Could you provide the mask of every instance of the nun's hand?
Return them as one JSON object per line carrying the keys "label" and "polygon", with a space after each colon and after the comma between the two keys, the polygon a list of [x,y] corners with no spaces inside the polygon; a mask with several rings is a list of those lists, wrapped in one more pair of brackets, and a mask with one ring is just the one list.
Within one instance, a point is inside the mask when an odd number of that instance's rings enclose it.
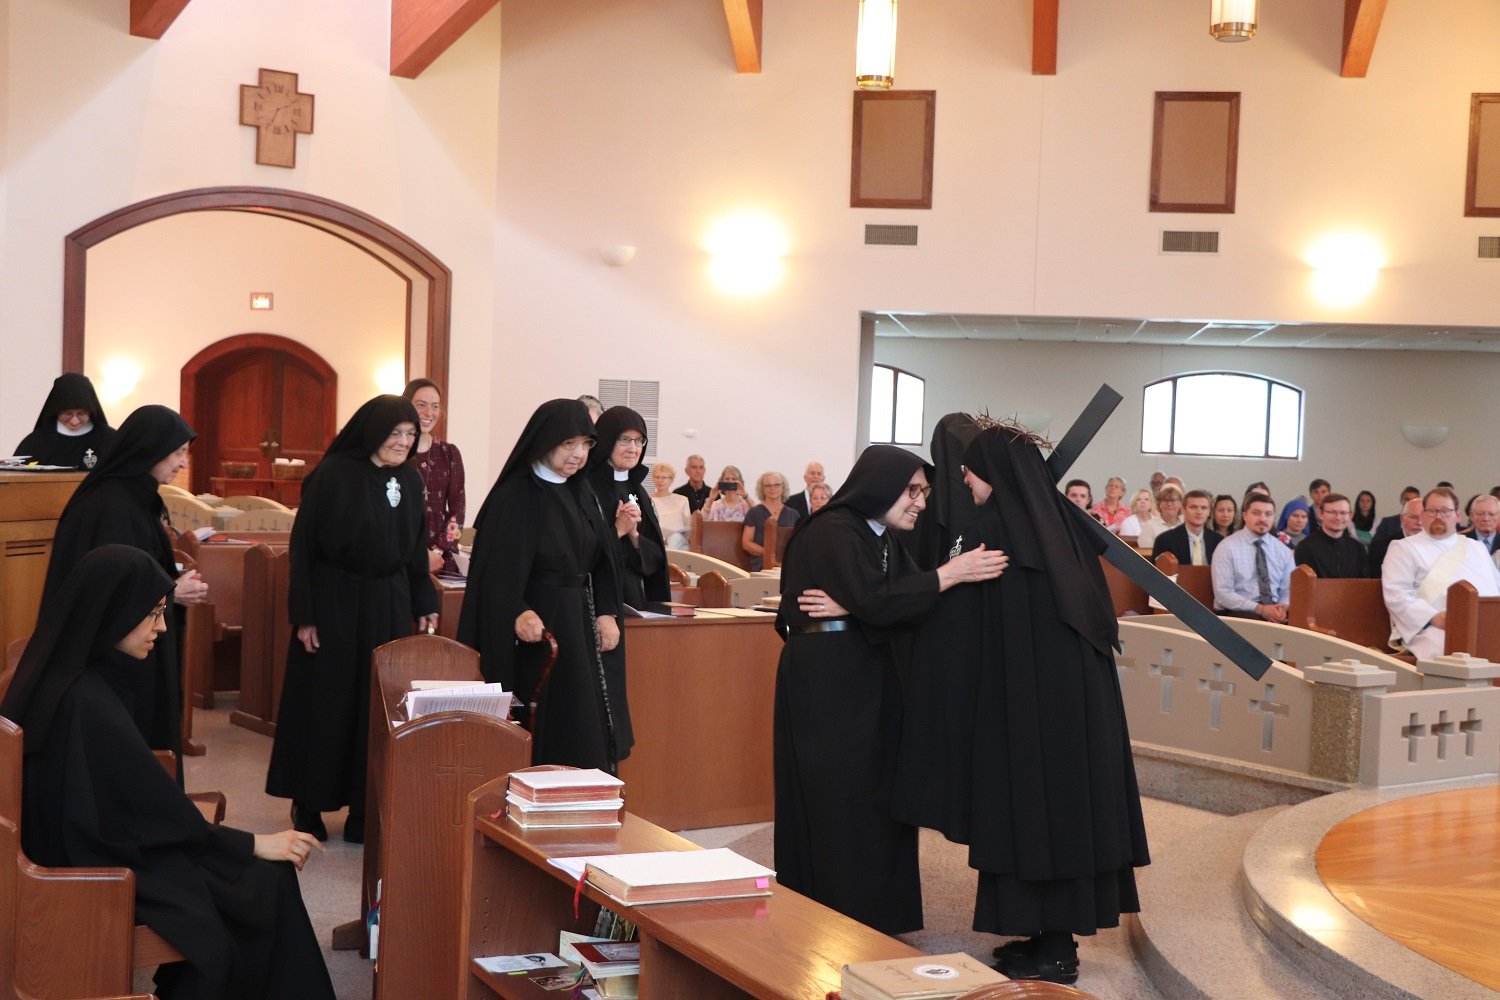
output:
{"label": "nun's hand", "polygon": [[437,573],[442,569],[444,562],[444,555],[442,551],[436,548],[432,548],[428,550],[428,567],[430,573]]}
{"label": "nun's hand", "polygon": [[1008,556],[999,550],[989,550],[982,544],[977,548],[963,553],[939,567],[937,571],[940,583],[940,590],[945,590],[957,584],[983,581],[999,577],[1008,564]]}
{"label": "nun's hand", "polygon": [[416,621],[416,628],[419,633],[429,634],[435,634],[439,621],[439,615],[435,613],[420,617]]}
{"label": "nun's hand", "polygon": [[319,648],[318,628],[314,625],[298,626],[297,637],[309,654],[315,654]]}
{"label": "nun's hand", "polygon": [[254,835],[253,855],[257,858],[270,861],[290,861],[299,871],[303,868],[313,849],[326,850],[313,835],[295,830],[286,830],[275,834],[263,835]]}
{"label": "nun's hand", "polygon": [[189,570],[184,572],[177,578],[174,588],[174,602],[183,605],[192,605],[205,603],[208,599],[209,586],[197,570]]}
{"label": "nun's hand", "polygon": [[634,536],[638,534],[638,527],[642,516],[640,507],[636,504],[618,501],[615,519],[615,528],[619,537]]}
{"label": "nun's hand", "polygon": [[543,637],[545,629],[543,622],[535,612],[528,609],[518,616],[515,623],[515,634],[522,642],[539,642]]}
{"label": "nun's hand", "polygon": [[609,615],[603,615],[596,618],[596,625],[599,641],[600,652],[608,652],[612,650],[620,643],[620,631],[619,626],[614,617]]}
{"label": "nun's hand", "polygon": [[842,617],[848,614],[848,611],[831,598],[824,590],[813,588],[809,588],[801,593],[797,598],[799,609],[810,617],[817,618],[827,618]]}

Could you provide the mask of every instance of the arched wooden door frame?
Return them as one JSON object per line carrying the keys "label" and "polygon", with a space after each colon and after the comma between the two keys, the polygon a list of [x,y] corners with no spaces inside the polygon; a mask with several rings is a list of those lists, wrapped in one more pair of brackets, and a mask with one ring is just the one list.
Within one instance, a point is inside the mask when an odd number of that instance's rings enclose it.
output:
{"label": "arched wooden door frame", "polygon": [[[227,337],[207,346],[182,365],[180,387],[180,413],[192,424],[197,418],[197,381],[200,374],[224,359],[239,352],[266,349],[282,352],[294,358],[316,373],[320,379],[334,387],[336,396],[337,373],[320,354],[293,339],[271,333],[246,333]],[[322,434],[324,441],[331,441],[337,429],[336,414],[331,408],[324,416]],[[195,463],[193,482],[195,491],[206,490],[208,473],[200,475]]]}
{"label": "arched wooden door frame", "polygon": [[[188,211],[243,211],[264,213],[314,227],[346,241],[376,258],[407,282],[406,353],[408,373],[418,371],[411,353],[415,311],[423,308],[426,332],[425,366],[420,373],[433,380],[446,399],[449,369],[452,278],[450,269],[417,242],[372,215],[330,199],[286,189],[236,186],[193,189],[144,200],[108,213],[73,231],[65,238],[62,371],[83,371],[84,356],[88,250],[100,243],[137,226]],[[412,295],[413,273],[427,284],[427,295]],[[445,420],[434,431],[441,437]]]}

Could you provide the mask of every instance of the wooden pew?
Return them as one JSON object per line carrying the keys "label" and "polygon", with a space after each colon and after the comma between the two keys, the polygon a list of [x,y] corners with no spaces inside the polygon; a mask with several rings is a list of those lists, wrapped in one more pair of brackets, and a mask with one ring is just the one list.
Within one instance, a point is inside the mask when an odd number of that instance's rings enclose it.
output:
{"label": "wooden pew", "polygon": [[1388,653],[1391,624],[1384,602],[1379,579],[1320,579],[1309,566],[1297,566],[1291,574],[1287,624],[1339,638]]}
{"label": "wooden pew", "polygon": [[234,690],[239,688],[239,665],[244,621],[243,600],[246,555],[253,546],[237,541],[210,541],[196,545],[197,569],[209,587],[210,654],[202,663],[202,671],[194,677],[196,706],[206,708],[213,708],[215,690]]}
{"label": "wooden pew", "polygon": [[1462,652],[1500,663],[1500,597],[1480,597],[1474,586],[1467,581],[1458,581],[1449,587],[1447,602],[1447,622],[1445,632],[1445,653]]}
{"label": "wooden pew", "polygon": [[689,547],[691,551],[706,554],[722,560],[747,571],[750,567],[750,557],[740,545],[744,526],[742,521],[706,521],[701,510],[692,515]]}
{"label": "wooden pew", "polygon": [[373,653],[363,885],[358,919],[335,929],[334,948],[357,946],[368,955],[363,916],[374,902],[377,882],[381,884],[380,937],[373,1000],[402,1000],[413,997],[462,997],[467,953],[461,931],[464,846],[469,836],[469,791],[498,775],[531,765],[530,734],[514,723],[468,713],[448,712],[401,724],[399,704],[413,679],[480,679],[478,652],[441,636],[417,635],[386,643]]}
{"label": "wooden pew", "polygon": [[232,723],[265,735],[274,734],[287,652],[293,635],[288,612],[289,554],[285,547],[276,549],[264,544],[251,546],[244,558],[243,610],[244,626],[241,637],[240,706],[229,716]]}
{"label": "wooden pew", "polygon": [[1143,588],[1132,581],[1107,561],[1100,557],[1100,561],[1112,600],[1116,616],[1120,617],[1128,612],[1140,615],[1152,614],[1148,596]]}
{"label": "wooden pew", "polygon": [[33,864],[25,855],[20,841],[21,812],[22,729],[0,717],[0,985],[9,984],[7,996],[47,998],[58,997],[82,998],[129,994],[134,969],[181,961],[183,956],[150,929],[134,922],[134,874],[125,868],[46,868]]}
{"label": "wooden pew", "polygon": [[1213,606],[1213,591],[1211,573],[1211,566],[1180,565],[1175,555],[1169,552],[1164,552],[1154,561],[1158,570],[1170,577],[1175,576],[1179,586],[1202,605],[1211,610]]}
{"label": "wooden pew", "polygon": [[707,608],[724,607],[732,607],[730,582],[718,571],[711,571],[700,575],[698,582],[698,587],[701,602],[699,606]]}
{"label": "wooden pew", "polygon": [[[211,607],[206,604],[184,606],[184,627],[178,640],[180,647],[180,688],[181,710],[180,736],[182,753],[187,756],[202,756],[207,749],[192,737],[193,710],[202,680],[211,670],[213,632]],[[196,558],[174,548],[175,561],[184,571],[197,569]]]}
{"label": "wooden pew", "polygon": [[763,546],[765,550],[763,557],[763,568],[767,570],[774,569],[783,563],[787,545],[796,529],[796,524],[783,530],[772,521],[768,521],[765,526]]}

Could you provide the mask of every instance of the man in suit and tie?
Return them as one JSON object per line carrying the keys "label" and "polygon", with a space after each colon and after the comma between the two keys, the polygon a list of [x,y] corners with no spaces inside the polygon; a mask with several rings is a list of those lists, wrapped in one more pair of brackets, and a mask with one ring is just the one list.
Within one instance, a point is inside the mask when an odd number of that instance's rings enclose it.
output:
{"label": "man in suit and tie", "polygon": [[1471,528],[1463,534],[1480,542],[1492,556],[1495,552],[1497,545],[1500,540],[1497,536],[1497,524],[1500,524],[1500,500],[1493,496],[1486,494],[1478,497],[1473,501],[1469,513]]}
{"label": "man in suit and tie", "polygon": [[825,476],[823,466],[817,461],[807,463],[803,476],[805,487],[803,491],[786,499],[785,505],[798,512],[799,520],[807,518],[810,513],[808,505],[808,494],[813,486],[825,482]]}
{"label": "man in suit and tie", "polygon": [[1269,533],[1274,519],[1275,508],[1270,496],[1256,492],[1246,500],[1243,512],[1245,527],[1226,538],[1217,548],[1211,561],[1215,611],[1222,615],[1258,619],[1285,624],[1291,571],[1294,567],[1292,551]]}
{"label": "man in suit and tie", "polygon": [[1213,498],[1209,493],[1196,489],[1188,492],[1184,498],[1183,523],[1158,534],[1153,544],[1152,557],[1153,561],[1164,552],[1170,552],[1177,558],[1179,565],[1210,565],[1214,551],[1222,537],[1206,525],[1212,509]]}

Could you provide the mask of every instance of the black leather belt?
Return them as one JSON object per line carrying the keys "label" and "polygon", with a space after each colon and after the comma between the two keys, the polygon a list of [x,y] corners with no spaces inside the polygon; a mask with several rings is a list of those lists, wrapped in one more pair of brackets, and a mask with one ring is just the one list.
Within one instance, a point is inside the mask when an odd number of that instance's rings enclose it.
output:
{"label": "black leather belt", "polygon": [[798,635],[829,632],[840,632],[854,628],[855,623],[848,619],[833,619],[788,626],[788,635]]}
{"label": "black leather belt", "polygon": [[574,588],[587,586],[589,582],[588,574],[567,574],[543,570],[538,570],[533,573],[533,582],[546,586],[565,588]]}

